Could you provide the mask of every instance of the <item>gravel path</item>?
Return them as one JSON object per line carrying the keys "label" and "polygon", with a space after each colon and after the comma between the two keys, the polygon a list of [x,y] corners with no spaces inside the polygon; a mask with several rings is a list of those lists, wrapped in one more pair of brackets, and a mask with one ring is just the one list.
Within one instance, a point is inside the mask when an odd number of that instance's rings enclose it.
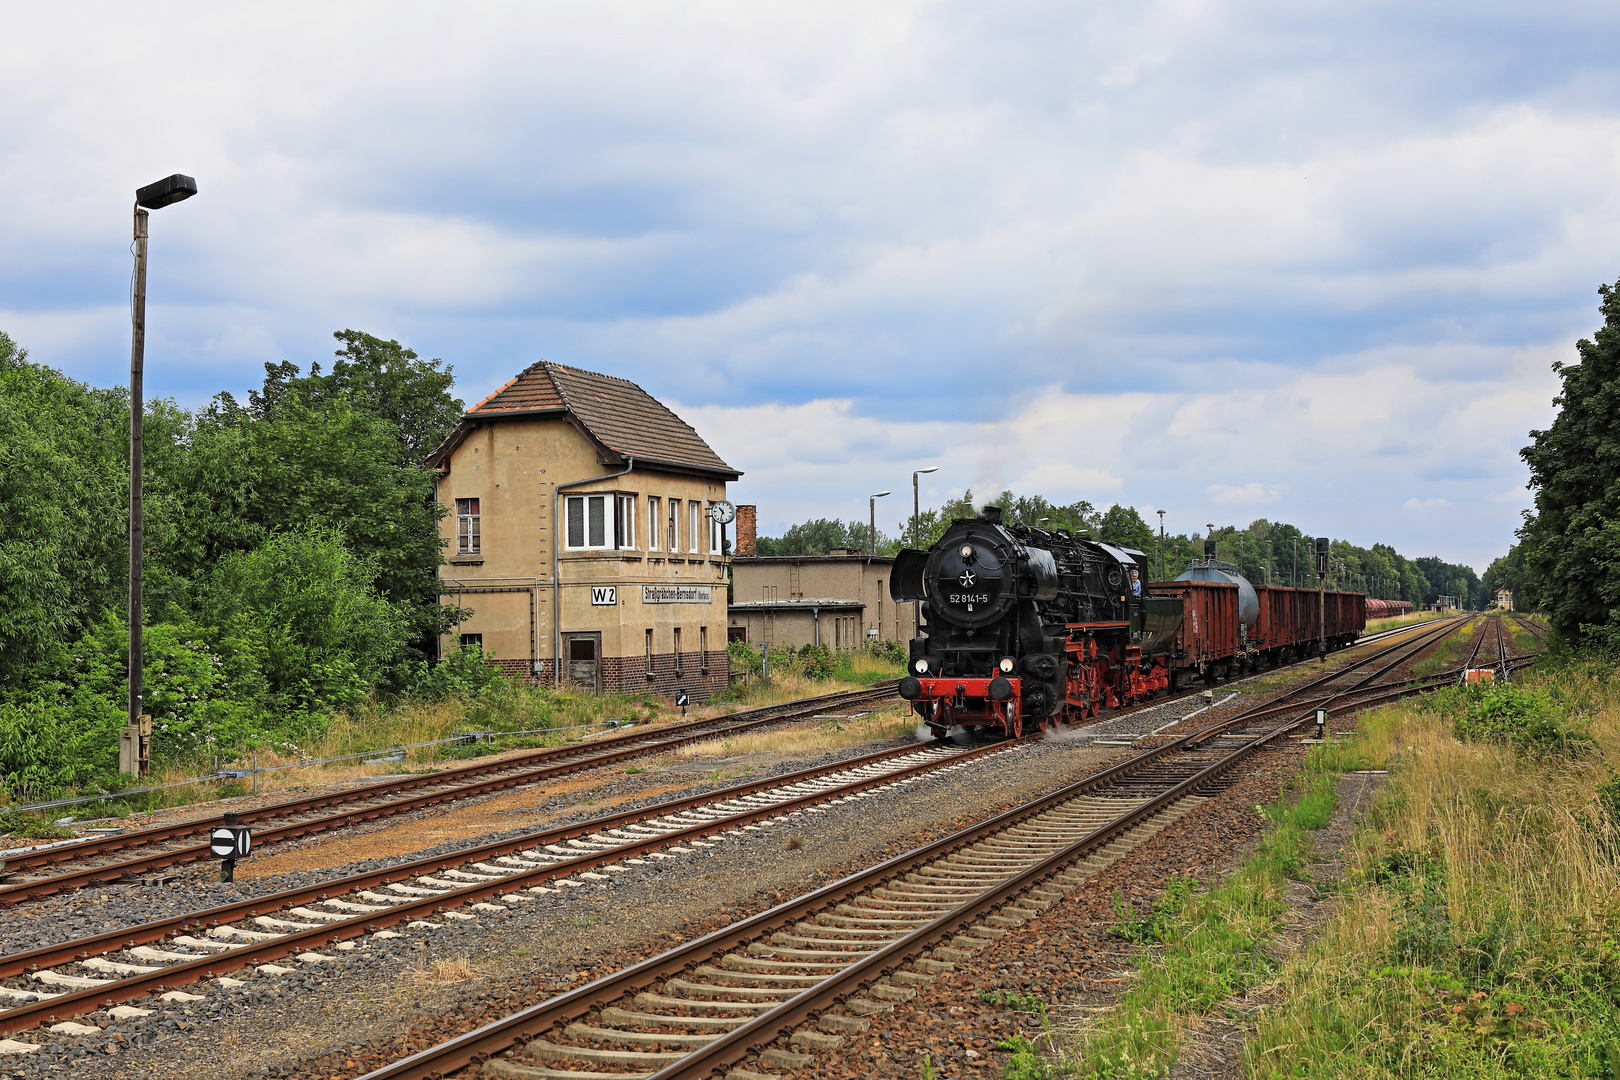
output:
{"label": "gravel path", "polygon": [[[102,1012],[83,1019],[99,1029],[73,1038],[53,1037],[41,1052],[0,1059],[0,1077],[58,1076],[64,1069],[85,1078],[290,1075],[295,1061],[325,1050],[332,1060],[320,1075],[354,1075],[349,1048],[369,1043],[404,1046],[413,1024],[511,1009],[517,1002],[544,998],[689,937],[818,887],[842,874],[913,847],[918,840],[955,830],[1078,779],[1116,757],[1121,751],[1046,740],[969,763],[960,770],[927,776],[906,787],[781,823],[681,858],[630,868],[599,884],[533,900],[523,908],[387,940],[372,939],[336,960],[279,976],[254,975],[237,990],[208,989],[205,1000],[161,1004],[147,1017],[121,1019]],[[448,985],[429,976],[433,962],[466,956],[478,977]],[[269,878],[208,889],[248,889],[277,879]],[[113,913],[80,916],[100,923]],[[37,1042],[43,1031],[23,1036]]]}

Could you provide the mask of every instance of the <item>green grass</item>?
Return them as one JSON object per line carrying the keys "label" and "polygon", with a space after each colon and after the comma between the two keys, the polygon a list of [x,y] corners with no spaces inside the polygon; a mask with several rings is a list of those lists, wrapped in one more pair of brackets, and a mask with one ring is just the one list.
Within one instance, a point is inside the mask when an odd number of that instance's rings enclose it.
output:
{"label": "green grass", "polygon": [[1477,620],[1470,620],[1456,633],[1446,638],[1423,659],[1412,665],[1411,671],[1413,676],[1427,675],[1457,664],[1465,655],[1474,635],[1477,625]]}
{"label": "green grass", "polygon": [[[1376,713],[1360,740],[1370,760],[1390,763],[1390,783],[1346,854],[1349,873],[1334,916],[1315,945],[1291,962],[1245,1056],[1250,1077],[1434,1078],[1620,1077],[1620,780],[1620,677],[1610,659],[1565,655],[1516,678],[1512,689],[1449,691]],[[1568,732],[1583,736],[1572,751]]]}
{"label": "green grass", "polygon": [[1334,782],[1345,770],[1362,767],[1362,757],[1351,745],[1331,744],[1312,749],[1299,777],[1275,804],[1255,808],[1270,824],[1259,844],[1230,877],[1202,892],[1191,878],[1173,878],[1148,912],[1136,915],[1115,898],[1122,919],[1114,931],[1127,939],[1153,945],[1140,959],[1140,978],[1113,1009],[1064,1050],[1059,1068],[1067,1074],[1109,1080],[1131,1080],[1168,1075],[1180,1052],[1182,1030],[1192,1018],[1211,1012],[1230,998],[1239,997],[1275,976],[1278,965],[1268,948],[1283,909],[1282,894],[1288,881],[1302,878],[1313,842],[1311,833],[1327,825],[1336,806]]}

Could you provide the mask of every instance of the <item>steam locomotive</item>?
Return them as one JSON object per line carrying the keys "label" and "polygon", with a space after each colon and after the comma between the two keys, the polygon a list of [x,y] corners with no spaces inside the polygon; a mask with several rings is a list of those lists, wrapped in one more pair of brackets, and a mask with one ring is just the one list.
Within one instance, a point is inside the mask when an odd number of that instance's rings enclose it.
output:
{"label": "steam locomotive", "polygon": [[1199,680],[1209,682],[1351,644],[1367,620],[1362,594],[1254,586],[1229,565],[1216,560],[1212,542],[1206,546],[1206,557],[1173,582],[1145,584],[1137,596],[1129,572],[1147,569],[1144,552],[1091,539],[1087,534],[1004,523],[1000,509],[990,505],[976,518],[956,519],[929,551],[906,549],[898,555],[891,574],[890,595],[897,602],[921,602],[924,635],[911,640],[908,672],[898,690],[939,739],[960,728],[983,737],[1016,737],[1054,723],[1078,723],[1108,709],[1141,702]]}

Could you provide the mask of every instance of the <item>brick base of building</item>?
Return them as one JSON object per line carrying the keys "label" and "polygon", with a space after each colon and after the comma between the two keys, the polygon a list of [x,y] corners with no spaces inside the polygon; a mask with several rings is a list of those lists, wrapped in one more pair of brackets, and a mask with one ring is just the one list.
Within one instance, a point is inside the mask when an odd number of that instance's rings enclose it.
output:
{"label": "brick base of building", "polygon": [[[652,692],[670,697],[683,690],[690,694],[694,703],[701,703],[729,685],[729,660],[725,650],[711,650],[706,653],[653,654],[650,664],[646,656],[606,657],[601,662],[601,685],[603,690],[630,693]],[[554,682],[553,663],[548,659],[538,660],[538,672],[534,663],[525,659],[496,659],[487,661],[504,675],[531,684]]]}

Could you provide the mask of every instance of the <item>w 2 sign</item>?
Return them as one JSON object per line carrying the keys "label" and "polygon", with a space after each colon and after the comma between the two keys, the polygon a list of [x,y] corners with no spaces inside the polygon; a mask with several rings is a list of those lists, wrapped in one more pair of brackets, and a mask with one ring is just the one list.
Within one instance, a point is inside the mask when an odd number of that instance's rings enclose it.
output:
{"label": "w 2 sign", "polygon": [[617,602],[617,586],[591,586],[591,602],[593,606],[615,606]]}

